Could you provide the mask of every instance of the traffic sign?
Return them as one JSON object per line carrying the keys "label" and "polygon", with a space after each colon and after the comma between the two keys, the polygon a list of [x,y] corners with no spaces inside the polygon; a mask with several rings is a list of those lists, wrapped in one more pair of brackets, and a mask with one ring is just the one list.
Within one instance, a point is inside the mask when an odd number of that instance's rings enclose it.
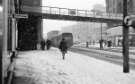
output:
{"label": "traffic sign", "polygon": [[28,14],[14,14],[14,17],[17,18],[28,18]]}

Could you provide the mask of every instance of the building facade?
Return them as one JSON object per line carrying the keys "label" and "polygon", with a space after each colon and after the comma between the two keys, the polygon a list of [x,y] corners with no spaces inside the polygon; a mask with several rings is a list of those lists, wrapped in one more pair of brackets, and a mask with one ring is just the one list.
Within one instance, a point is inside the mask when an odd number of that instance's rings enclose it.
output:
{"label": "building facade", "polygon": [[[112,41],[113,46],[122,46],[123,35],[122,30],[123,27],[122,26],[118,26],[116,27],[111,28],[107,30],[106,31],[107,35],[107,39]],[[135,46],[135,36],[134,29],[130,27],[129,30],[129,45],[131,46]]]}
{"label": "building facade", "polygon": [[[122,44],[123,35],[122,32],[122,26],[120,27],[114,27],[107,30],[108,36],[107,38],[111,40],[113,42],[114,46],[121,46]],[[123,0],[106,0],[106,9],[107,13],[113,13],[120,14],[121,13],[122,15],[123,11]],[[135,15],[135,0],[127,0],[128,8],[128,15]],[[135,28],[130,28],[129,31],[129,42],[130,46],[135,46]],[[118,33],[118,34],[115,33],[119,32]],[[111,25],[110,23],[109,25]]]}
{"label": "building facade", "polygon": [[[107,13],[123,13],[123,0],[106,0],[106,9]],[[127,4],[128,2],[128,14],[135,14],[135,0],[128,0]]]}
{"label": "building facade", "polygon": [[[99,42],[99,41],[101,38],[101,31],[102,33],[102,39],[106,39],[106,37],[104,33],[104,31],[105,31],[107,27],[106,28],[106,24],[101,23],[97,23],[85,22],[80,22],[76,23],[76,24],[65,27],[62,28],[62,32],[69,32],[73,34],[73,39],[75,43],[78,42],[88,42],[92,43]],[[101,25],[102,27],[102,32],[101,29]]]}

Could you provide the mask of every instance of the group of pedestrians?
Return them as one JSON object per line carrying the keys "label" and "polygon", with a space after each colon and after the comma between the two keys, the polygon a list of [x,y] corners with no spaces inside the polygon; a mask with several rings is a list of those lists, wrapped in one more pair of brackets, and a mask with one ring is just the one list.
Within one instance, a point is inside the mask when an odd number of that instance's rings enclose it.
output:
{"label": "group of pedestrians", "polygon": [[41,42],[41,49],[44,50],[46,49],[49,50],[51,46],[51,42],[48,38],[45,42],[44,38]]}
{"label": "group of pedestrians", "polygon": [[101,45],[105,47],[105,46],[110,47],[114,46],[112,45],[112,41],[110,40],[99,40],[100,47]]}
{"label": "group of pedestrians", "polygon": [[[62,59],[64,60],[65,59],[65,55],[67,52],[68,48],[66,40],[63,38],[60,43],[59,46],[60,47],[58,47],[62,54]],[[48,38],[46,41],[44,40],[41,41],[41,49],[44,50],[45,50],[45,47],[48,51],[50,49],[51,45],[52,45],[50,40]]]}

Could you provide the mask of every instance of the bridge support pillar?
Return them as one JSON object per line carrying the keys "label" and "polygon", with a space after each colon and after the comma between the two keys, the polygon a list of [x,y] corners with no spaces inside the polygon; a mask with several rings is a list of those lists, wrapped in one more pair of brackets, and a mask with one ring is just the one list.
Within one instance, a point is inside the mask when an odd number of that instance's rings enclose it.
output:
{"label": "bridge support pillar", "polygon": [[41,23],[39,18],[35,16],[29,16],[29,18],[27,19],[20,19],[18,22],[18,46],[19,50],[35,50],[39,39],[38,36],[39,32],[38,34],[38,30],[40,30],[40,24],[41,26],[40,22]]}

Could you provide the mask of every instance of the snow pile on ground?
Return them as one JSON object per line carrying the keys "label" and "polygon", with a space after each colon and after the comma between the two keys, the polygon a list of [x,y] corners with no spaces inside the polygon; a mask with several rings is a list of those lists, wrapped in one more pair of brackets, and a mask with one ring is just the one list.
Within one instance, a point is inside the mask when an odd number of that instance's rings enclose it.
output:
{"label": "snow pile on ground", "polygon": [[62,60],[62,58],[61,54],[59,50],[54,48],[50,48],[52,49],[48,51],[38,51],[20,52],[20,53],[16,61],[16,67],[15,74],[16,76],[27,77],[31,77],[36,83],[34,84],[134,84],[135,76],[135,71],[132,71],[131,69],[130,73],[126,74],[125,75],[122,71],[122,67],[114,64],[109,63],[99,60],[83,55],[71,52],[68,52],[66,55],[66,59],[64,60]]}

